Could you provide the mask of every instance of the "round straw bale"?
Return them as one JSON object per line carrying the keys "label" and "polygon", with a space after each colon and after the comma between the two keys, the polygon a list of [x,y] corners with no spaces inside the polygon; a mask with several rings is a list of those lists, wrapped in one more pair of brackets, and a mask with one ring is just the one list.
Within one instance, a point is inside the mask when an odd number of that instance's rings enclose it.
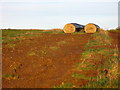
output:
{"label": "round straw bale", "polygon": [[67,33],[71,33],[75,32],[75,28],[76,29],[74,25],[72,24],[66,24],[64,27],[64,32]]}
{"label": "round straw bale", "polygon": [[98,25],[91,23],[90,23],[86,25],[84,30],[85,30],[86,33],[95,33],[100,27]]}
{"label": "round straw bale", "polygon": [[66,24],[64,27],[63,31],[66,33],[69,33],[78,32],[83,29],[84,29],[84,25],[82,25],[75,23],[69,23],[71,24]]}

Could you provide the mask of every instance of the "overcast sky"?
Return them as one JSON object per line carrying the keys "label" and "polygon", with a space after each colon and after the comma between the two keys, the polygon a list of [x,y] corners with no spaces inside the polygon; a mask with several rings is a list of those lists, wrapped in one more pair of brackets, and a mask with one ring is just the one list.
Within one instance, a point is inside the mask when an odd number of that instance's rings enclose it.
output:
{"label": "overcast sky", "polygon": [[1,22],[0,28],[6,28],[29,29],[46,29],[59,28],[63,28],[65,24],[70,23],[77,23],[85,25],[89,23],[93,23],[98,24],[101,28],[108,29],[116,28],[118,25],[118,1],[120,0],[90,0],[92,1],[86,0],[1,0],[0,3],[0,24]]}

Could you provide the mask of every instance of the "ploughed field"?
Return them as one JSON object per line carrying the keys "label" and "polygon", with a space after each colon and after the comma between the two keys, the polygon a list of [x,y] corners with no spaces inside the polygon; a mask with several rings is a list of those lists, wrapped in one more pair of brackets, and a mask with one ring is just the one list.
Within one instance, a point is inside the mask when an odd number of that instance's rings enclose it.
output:
{"label": "ploughed field", "polygon": [[97,32],[93,34],[87,34],[83,32],[79,32],[70,34],[66,34],[61,31],[53,31],[31,30],[2,30],[2,64],[2,87],[5,88],[105,88],[118,88],[118,64],[119,60],[118,55],[119,51],[118,46],[118,37],[119,31],[103,31]]}

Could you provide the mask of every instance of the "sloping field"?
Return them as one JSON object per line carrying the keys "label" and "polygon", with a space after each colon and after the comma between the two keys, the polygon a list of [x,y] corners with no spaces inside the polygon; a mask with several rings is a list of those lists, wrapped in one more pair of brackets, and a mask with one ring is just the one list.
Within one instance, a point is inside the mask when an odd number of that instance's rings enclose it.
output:
{"label": "sloping field", "polygon": [[2,83],[3,88],[84,88],[93,88],[102,88],[100,87],[117,88],[118,86],[118,52],[119,52],[118,47],[118,41],[117,32],[111,33],[113,32],[104,32],[106,31],[99,32],[92,34],[87,34],[82,32],[70,34],[65,34],[61,31],[57,32],[53,32],[45,31],[47,32],[37,31],[27,31],[17,30],[19,31],[11,30],[4,30],[3,33],[2,62],[2,70],[3,68],[2,77]]}

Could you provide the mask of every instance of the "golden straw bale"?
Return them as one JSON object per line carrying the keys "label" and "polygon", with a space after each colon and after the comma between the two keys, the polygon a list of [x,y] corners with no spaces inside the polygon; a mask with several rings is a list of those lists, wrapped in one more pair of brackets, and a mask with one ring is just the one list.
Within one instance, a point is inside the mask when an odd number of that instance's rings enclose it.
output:
{"label": "golden straw bale", "polygon": [[99,26],[92,23],[90,23],[86,25],[84,30],[85,30],[86,33],[95,33],[100,27]]}
{"label": "golden straw bale", "polygon": [[72,24],[66,24],[64,27],[64,32],[67,33],[71,33],[75,32],[75,28],[76,29],[74,25]]}
{"label": "golden straw bale", "polygon": [[66,24],[64,27],[63,31],[66,33],[70,33],[79,32],[79,31],[84,29],[84,25],[82,25],[75,23],[68,23],[70,24]]}

